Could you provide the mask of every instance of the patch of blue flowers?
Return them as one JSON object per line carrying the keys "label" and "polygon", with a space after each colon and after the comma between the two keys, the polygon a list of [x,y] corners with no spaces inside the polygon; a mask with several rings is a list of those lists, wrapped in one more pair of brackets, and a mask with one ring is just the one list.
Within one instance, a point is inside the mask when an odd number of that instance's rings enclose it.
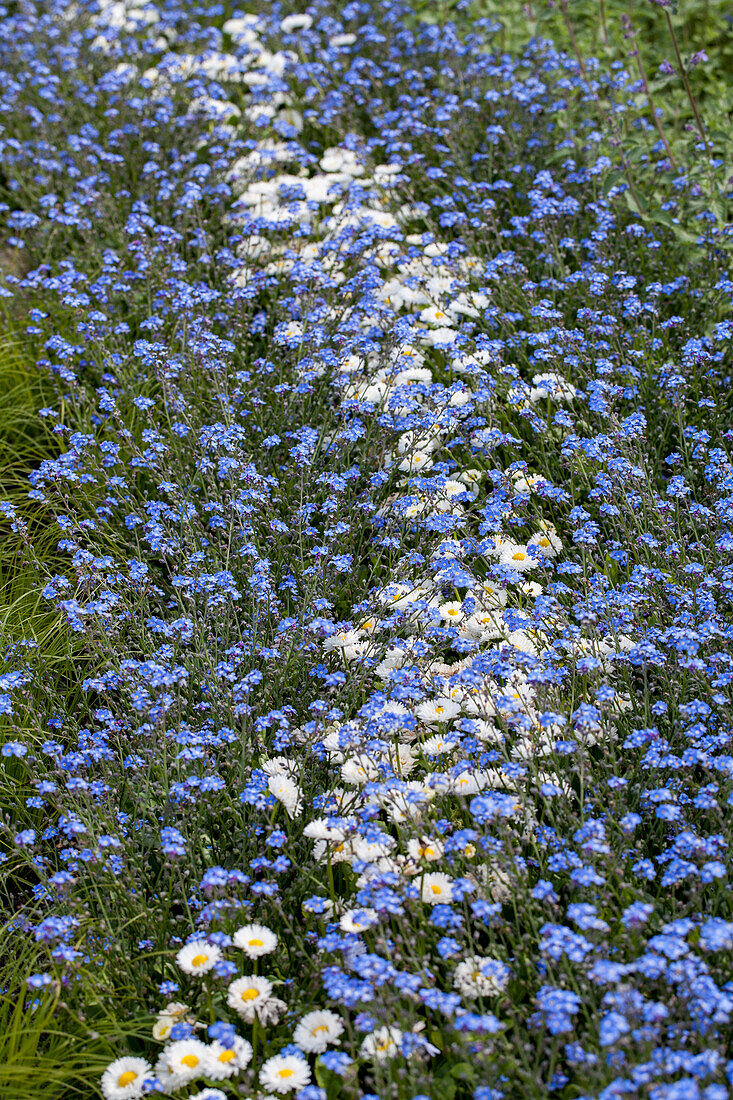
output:
{"label": "patch of blue flowers", "polygon": [[[0,292],[25,329],[54,400],[41,410],[56,447],[29,475],[28,506],[1,505],[64,645],[62,660],[32,636],[7,644],[0,690],[4,787],[14,816],[4,835],[15,933],[36,941],[47,963],[28,980],[34,996],[60,983],[66,1003],[89,1019],[104,1001],[123,1019],[155,1018],[149,1040],[124,1041],[99,1086],[106,1100],[131,1100],[155,1091],[200,1100],[292,1093],[303,1100],[513,1100],[528,1097],[724,1100],[733,1087],[730,864],[733,511],[730,230],[655,135],[630,177],[619,128],[645,129],[635,75],[534,39],[519,56],[500,51],[491,20],[431,26],[400,1],[229,6],[54,0],[1,8],[0,66],[5,244],[20,260]],[[670,226],[643,218],[633,195],[650,184],[667,189]],[[41,525],[54,525],[58,567],[37,551]],[[725,165],[708,156],[714,186],[725,191]]]}

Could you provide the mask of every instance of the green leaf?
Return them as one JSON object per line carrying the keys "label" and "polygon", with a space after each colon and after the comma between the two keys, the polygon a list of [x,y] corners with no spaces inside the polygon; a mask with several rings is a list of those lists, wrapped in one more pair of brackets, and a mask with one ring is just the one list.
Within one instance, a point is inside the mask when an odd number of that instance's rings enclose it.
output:
{"label": "green leaf", "polygon": [[461,1062],[451,1068],[450,1072],[452,1076],[458,1080],[466,1081],[470,1083],[474,1081],[476,1076],[474,1067],[469,1063],[465,1062]]}

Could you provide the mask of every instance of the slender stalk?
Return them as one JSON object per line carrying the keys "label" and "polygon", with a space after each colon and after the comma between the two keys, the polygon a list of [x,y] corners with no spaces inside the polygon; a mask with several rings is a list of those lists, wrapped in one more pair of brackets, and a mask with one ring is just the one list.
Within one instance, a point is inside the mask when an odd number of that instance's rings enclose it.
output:
{"label": "slender stalk", "polygon": [[680,53],[676,35],[670,17],[669,13],[665,8],[665,17],[668,29],[672,42],[679,69],[685,88],[696,122],[698,130],[707,150],[708,146],[708,142],[704,125],[694,96],[689,81],[688,75]]}
{"label": "slender stalk", "polygon": [[676,169],[677,163],[670,145],[658,115],[653,95],[649,86],[644,67],[642,63],[640,51],[636,42],[635,33],[632,31],[634,38],[634,54],[638,71],[650,108],[655,127],[663,144],[669,160],[672,166]]}

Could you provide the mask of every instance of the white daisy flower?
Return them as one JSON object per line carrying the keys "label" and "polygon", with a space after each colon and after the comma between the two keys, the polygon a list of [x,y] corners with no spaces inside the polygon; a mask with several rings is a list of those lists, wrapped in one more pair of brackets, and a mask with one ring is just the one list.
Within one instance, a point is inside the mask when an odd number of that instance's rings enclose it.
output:
{"label": "white daisy flower", "polygon": [[501,547],[499,557],[500,564],[506,565],[519,572],[523,572],[533,569],[537,564],[537,560],[530,555],[526,547],[513,542],[505,542]]}
{"label": "white daisy flower", "polygon": [[329,1010],[314,1010],[303,1016],[296,1027],[293,1036],[295,1044],[301,1048],[305,1053],[322,1053],[326,1050],[328,1045],[338,1042],[339,1036],[344,1032],[344,1027],[340,1017]]}
{"label": "white daisy flower", "polygon": [[379,771],[377,766],[371,758],[362,754],[345,761],[341,768],[341,777],[344,782],[352,785],[359,786],[379,778]]}
{"label": "white daisy flower", "polygon": [[311,839],[325,841],[333,841],[340,842],[345,839],[344,829],[330,825],[326,818],[317,818],[307,824],[303,830],[303,835]]}
{"label": "white daisy flower", "polygon": [[494,686],[493,690],[487,687],[483,688],[467,688],[461,700],[461,707],[467,714],[484,718],[494,717],[498,712],[494,699],[494,694],[500,694],[499,690]]}
{"label": "white daisy flower", "polygon": [[420,320],[431,325],[442,326],[450,325],[453,321],[451,314],[446,310],[436,306],[429,306],[420,311]]}
{"label": "white daisy flower", "polygon": [[428,756],[438,756],[452,752],[456,747],[458,742],[456,740],[436,734],[423,741],[420,746],[421,750]]}
{"label": "white daisy flower", "polygon": [[216,1080],[222,1080],[233,1076],[246,1068],[252,1058],[253,1052],[251,1044],[244,1038],[237,1036],[232,1046],[226,1045],[216,1041],[209,1046],[209,1059],[206,1075]]}
{"label": "white daisy flower", "polygon": [[505,734],[493,723],[481,718],[476,718],[472,727],[473,735],[479,740],[486,743],[501,744],[505,741]]}
{"label": "white daisy flower", "polygon": [[285,775],[293,776],[296,772],[296,766],[293,761],[290,761],[286,758],[281,756],[268,759],[261,763],[261,768],[268,776]]}
{"label": "white daisy flower", "polygon": [[420,434],[410,431],[401,435],[398,440],[397,449],[399,455],[403,455],[414,449],[418,449],[428,454],[434,452],[440,444],[440,440],[435,435]]}
{"label": "white daisy flower", "polygon": [[399,463],[398,468],[401,472],[413,474],[431,469],[433,465],[433,461],[429,454],[424,451],[416,450],[411,452]]}
{"label": "white daisy flower", "polygon": [[287,1003],[277,998],[273,997],[267,1001],[258,1005],[256,1012],[258,1018],[261,1024],[265,1026],[274,1026],[278,1024],[282,1016],[287,1010]]}
{"label": "white daisy flower", "polygon": [[258,958],[274,951],[278,942],[276,934],[266,927],[260,924],[250,924],[242,927],[234,933],[233,940],[234,945],[243,950],[250,959]]}
{"label": "white daisy flower", "polygon": [[379,917],[375,909],[365,908],[367,909],[353,909],[343,914],[340,919],[339,924],[342,931],[354,934],[358,934],[378,923]]}
{"label": "white daisy flower", "polygon": [[415,820],[421,817],[426,804],[434,798],[436,792],[428,787],[424,783],[413,781],[406,781],[401,790],[390,791],[379,795],[377,800],[394,822],[399,823],[411,818]]}
{"label": "white daisy flower", "polygon": [[404,776],[408,776],[414,769],[416,765],[416,758],[413,749],[408,745],[400,743],[397,747],[390,750],[389,757],[395,772],[399,775]]}
{"label": "white daisy flower", "polygon": [[357,859],[366,862],[373,862],[388,856],[391,850],[395,847],[396,841],[391,837],[384,835],[382,841],[368,841],[364,838],[360,836],[354,838],[353,843],[354,854]]}
{"label": "white daisy flower", "polygon": [[390,610],[405,610],[417,601],[426,599],[428,594],[427,587],[420,585],[414,586],[407,584],[394,582],[386,586],[379,595],[380,601]]}
{"label": "white daisy flower", "polygon": [[508,633],[507,640],[511,645],[522,652],[527,653],[532,655],[536,655],[537,651],[534,640],[526,631],[521,630],[517,630]]}
{"label": "white daisy flower", "polygon": [[573,385],[556,373],[549,372],[542,374],[537,374],[532,378],[533,387],[530,392],[530,401],[534,403],[551,396],[555,401],[565,401],[572,400],[580,393]]}
{"label": "white daisy flower", "polygon": [[419,839],[413,838],[408,841],[408,853],[413,860],[425,860],[429,862],[436,861],[443,857],[444,850],[441,842],[429,837],[422,837]]}
{"label": "white daisy flower", "polygon": [[259,1084],[266,1092],[284,1094],[301,1090],[307,1086],[311,1079],[311,1072],[308,1063],[302,1056],[291,1054],[274,1056],[263,1063],[259,1073]]}
{"label": "white daisy flower", "polygon": [[414,383],[422,383],[431,384],[433,379],[431,370],[417,365],[400,370],[394,378],[393,383],[394,387],[408,386]]}
{"label": "white daisy flower", "polygon": [[460,713],[461,708],[459,704],[446,697],[439,697],[431,701],[424,701],[417,706],[415,711],[416,717],[429,726],[436,725],[447,722],[457,717]]}
{"label": "white daisy flower", "polygon": [[323,648],[327,651],[337,649],[345,650],[353,646],[361,639],[362,635],[360,631],[354,630],[348,631],[339,631],[325,639],[323,643]]}
{"label": "white daisy flower", "polygon": [[399,1047],[403,1034],[401,1030],[395,1027],[380,1027],[366,1037],[361,1046],[361,1054],[366,1057],[372,1058],[378,1061],[383,1061],[398,1053]]}
{"label": "white daisy flower", "polygon": [[194,1039],[186,1039],[177,1041],[164,1048],[156,1064],[155,1073],[166,1091],[174,1091],[199,1077],[208,1075],[210,1067],[209,1056],[209,1048],[201,1041]]}
{"label": "white daisy flower", "polygon": [[421,882],[421,893],[422,901],[430,905],[451,903],[452,897],[452,879],[444,873],[431,873],[423,876]]}
{"label": "white daisy flower", "polygon": [[[352,45],[356,40],[356,35],[349,33],[336,35],[329,38],[329,46],[333,48],[338,48]],[[376,169],[374,174],[376,179],[377,174]]]}
{"label": "white daisy flower", "polygon": [[466,619],[461,625],[460,634],[484,641],[502,637],[506,631],[501,610],[483,610]]}
{"label": "white daisy flower", "polygon": [[407,657],[407,651],[397,646],[390,646],[387,650],[383,659],[375,668],[375,675],[381,678],[385,678],[388,672],[394,669],[401,668],[404,664]]}
{"label": "white daisy flower", "polygon": [[497,995],[505,989],[511,975],[509,968],[498,959],[473,955],[461,962],[456,969],[454,976],[454,985],[463,996],[473,997]]}
{"label": "white daisy flower", "polygon": [[266,978],[256,975],[251,975],[238,978],[229,985],[227,992],[227,1005],[232,1008],[246,1021],[250,1023],[254,1020],[255,1013],[263,1005],[272,999],[272,983]]}
{"label": "white daisy flower", "polygon": [[289,817],[294,818],[300,814],[302,807],[301,790],[289,776],[282,774],[269,777],[268,784],[268,789],[273,796],[284,805]]}
{"label": "white daisy flower", "polygon": [[507,589],[488,581],[482,584],[473,594],[485,610],[495,610],[506,605],[508,597]]}
{"label": "white daisy flower", "polygon": [[208,1087],[189,1097],[189,1100],[228,1100],[227,1096],[221,1089]]}
{"label": "white daisy flower", "polygon": [[177,964],[184,972],[190,975],[196,974],[201,975],[206,973],[212,969],[221,957],[222,952],[218,946],[202,939],[191,941],[180,949],[176,957]]}
{"label": "white daisy flower", "polygon": [[187,1005],[175,1002],[171,1002],[160,1012],[154,1025],[152,1031],[152,1037],[158,1041],[166,1041],[170,1036],[173,1026],[182,1019],[188,1009]]}
{"label": "white daisy flower", "polygon": [[535,475],[525,476],[520,470],[517,475],[513,475],[514,485],[517,492],[524,493],[531,493],[539,491],[543,487],[549,487],[550,483],[539,475]]}
{"label": "white daisy flower", "polygon": [[430,346],[439,347],[444,347],[452,344],[458,339],[458,334],[455,329],[445,326],[441,326],[427,332],[423,339],[424,343]]}
{"label": "white daisy flower", "polygon": [[281,22],[280,29],[285,35],[301,29],[308,29],[312,26],[313,20],[311,16],[304,13],[302,14],[297,13],[286,16]]}
{"label": "white daisy flower", "polygon": [[314,858],[317,862],[334,864],[340,862],[350,862],[353,858],[353,847],[350,841],[346,840],[338,841],[319,841],[315,841],[313,854]]}
{"label": "white daisy flower", "polygon": [[465,771],[460,774],[452,778],[450,785],[451,791],[462,796],[468,796],[476,794],[487,786],[488,782],[484,773],[472,771]]}
{"label": "white daisy flower", "polygon": [[536,546],[543,556],[552,558],[556,557],[562,549],[563,545],[554,527],[547,525],[546,529],[541,530],[532,536],[527,544],[528,548]]}
{"label": "white daisy flower", "polygon": [[447,622],[460,623],[464,617],[464,614],[461,601],[454,601],[441,604],[438,609],[441,619]]}
{"label": "white daisy flower", "polygon": [[141,1058],[133,1057],[123,1057],[109,1065],[102,1076],[100,1084],[101,1090],[106,1100],[136,1100],[143,1095],[143,1085],[147,1077],[152,1077],[152,1069],[148,1062]]}

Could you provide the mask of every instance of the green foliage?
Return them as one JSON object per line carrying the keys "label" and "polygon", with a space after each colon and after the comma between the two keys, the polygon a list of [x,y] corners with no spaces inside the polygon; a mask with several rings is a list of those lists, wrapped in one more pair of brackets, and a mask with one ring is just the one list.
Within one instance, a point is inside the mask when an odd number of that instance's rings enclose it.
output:
{"label": "green foliage", "polygon": [[0,957],[3,983],[0,993],[0,1095],[15,1100],[85,1100],[99,1096],[98,1083],[104,1068],[114,1058],[119,1037],[124,1034],[130,1044],[149,1030],[149,1022],[131,1023],[100,1005],[87,1007],[83,1015],[72,1011],[65,1001],[65,992],[56,984],[39,991],[28,990],[26,980],[43,962],[41,949],[19,933],[5,928],[2,935],[3,947]]}

